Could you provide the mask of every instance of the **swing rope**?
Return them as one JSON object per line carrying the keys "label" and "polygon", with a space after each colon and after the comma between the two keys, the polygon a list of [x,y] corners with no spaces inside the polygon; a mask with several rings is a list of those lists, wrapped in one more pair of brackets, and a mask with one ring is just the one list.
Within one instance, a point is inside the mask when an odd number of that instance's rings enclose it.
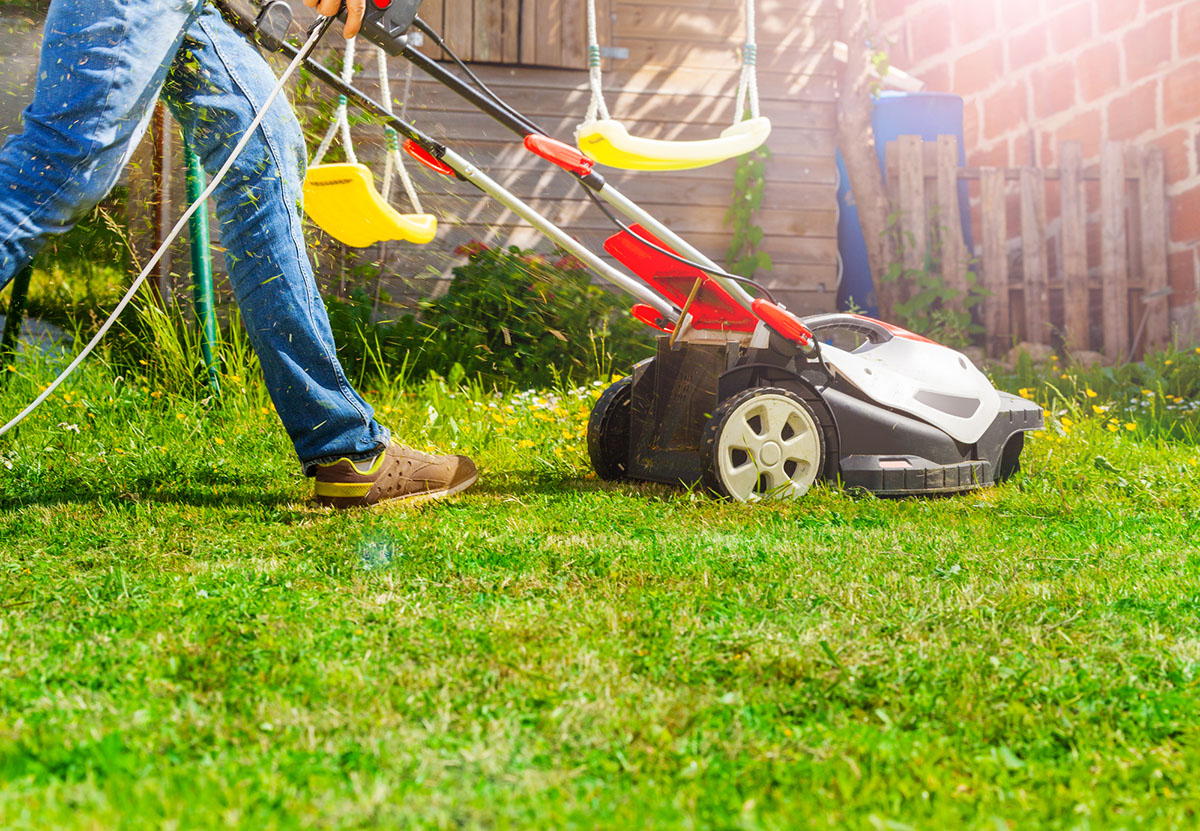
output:
{"label": "swing rope", "polygon": [[601,58],[601,49],[598,39],[598,31],[595,0],[587,0],[587,23],[589,43],[588,52],[589,74],[589,83],[591,95],[583,126],[593,123],[599,118],[606,120],[611,117],[603,95]]}
{"label": "swing rope", "polygon": [[[415,214],[424,214],[417,192],[403,160],[398,134],[391,126],[385,128],[386,144],[385,164],[381,188],[384,199],[390,201],[393,174],[398,175]],[[382,48],[376,47],[376,54],[381,95],[385,108],[389,115],[394,115],[392,101],[386,54]],[[400,116],[402,120],[406,117],[408,99],[411,88],[413,66],[410,61],[406,74]]]}
{"label": "swing rope", "polygon": [[[756,17],[755,0],[744,0],[744,15],[746,30],[746,40],[742,49],[742,61],[736,97],[735,125],[746,119],[747,110],[751,118],[760,118],[760,111],[757,72]],[[588,58],[590,101],[580,130],[599,120],[609,120],[611,116],[604,98],[601,67],[602,55],[599,41],[596,6],[596,0],[587,0]]]}
{"label": "swing rope", "polygon": [[[343,146],[348,162],[352,164],[358,163],[353,147],[348,117],[348,101],[345,95],[339,95],[334,118],[331,122],[309,166],[319,166],[331,146],[334,139],[340,131]],[[356,38],[351,38],[346,41],[340,80],[349,87],[353,81]]]}
{"label": "swing rope", "polygon": [[754,0],[746,0],[745,9],[746,41],[743,46],[742,64],[736,100],[736,112],[733,124],[741,123],[746,117],[747,104],[751,119],[760,117],[757,77],[757,58],[755,4]]}

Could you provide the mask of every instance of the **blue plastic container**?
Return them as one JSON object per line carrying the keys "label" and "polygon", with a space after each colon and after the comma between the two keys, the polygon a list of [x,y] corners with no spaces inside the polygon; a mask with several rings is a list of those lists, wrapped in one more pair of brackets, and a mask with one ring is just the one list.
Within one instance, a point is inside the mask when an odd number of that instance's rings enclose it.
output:
{"label": "blue plastic container", "polygon": [[[883,92],[875,101],[872,116],[872,124],[881,173],[885,167],[886,144],[902,135],[918,135],[927,141],[935,141],[940,134],[958,136],[960,165],[966,165],[963,129],[963,99],[959,96],[946,93],[915,93]],[[875,290],[857,210],[842,157],[839,151],[837,158],[839,176],[838,199],[840,211],[838,226],[838,243],[843,265],[843,272],[837,295],[838,307],[844,310],[853,307],[873,316],[878,314]],[[964,238],[968,252],[973,250],[967,182],[959,182],[960,214]]]}

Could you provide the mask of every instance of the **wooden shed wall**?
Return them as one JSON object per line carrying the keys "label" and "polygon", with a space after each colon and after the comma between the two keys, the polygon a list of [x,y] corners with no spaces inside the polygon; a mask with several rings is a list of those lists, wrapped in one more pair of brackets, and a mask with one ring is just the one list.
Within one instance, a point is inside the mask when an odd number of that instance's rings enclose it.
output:
{"label": "wooden shed wall", "polygon": [[[773,120],[764,208],[756,217],[775,265],[773,273],[759,275],[791,308],[806,313],[833,309],[837,275],[834,138],[835,82],[831,47],[836,35],[836,7],[833,0],[758,0],[759,83],[763,112]],[[628,49],[628,59],[605,60],[605,87],[610,110],[636,133],[657,138],[709,138],[732,123],[743,29],[741,0],[599,0],[613,3],[605,45]],[[400,307],[441,290],[461,258],[453,252],[462,244],[476,239],[492,244],[546,248],[539,235],[469,186],[408,163],[426,209],[440,217],[439,239],[426,247],[396,243],[349,252],[316,234],[317,269],[324,281],[347,290],[356,284],[354,265],[382,265],[383,287]],[[545,215],[596,249],[615,229],[590,203],[570,177],[527,153],[513,135],[449,91],[415,71],[407,106],[408,117],[425,131],[448,142]],[[576,10],[563,18],[562,52],[532,52],[556,63],[579,65],[578,69],[478,62],[472,66],[487,84],[554,135],[569,142],[588,105],[583,0],[520,0],[535,5],[548,21],[548,4]],[[609,172],[609,180],[722,264],[731,234],[723,221],[733,191],[734,161],[699,170],[673,173]],[[458,32],[469,55],[479,54],[479,19],[450,21],[450,4],[466,0],[428,0],[422,15],[444,25],[451,47]],[[354,130],[359,158],[382,173],[382,134],[378,127],[365,123]],[[357,86],[378,90],[374,56],[359,47]],[[399,110],[407,63],[390,61],[392,96]],[[326,125],[301,101],[313,148]],[[500,61],[514,59],[511,38],[501,38]],[[186,251],[180,250],[172,271],[186,272]],[[406,199],[397,183],[391,198],[403,211]]]}

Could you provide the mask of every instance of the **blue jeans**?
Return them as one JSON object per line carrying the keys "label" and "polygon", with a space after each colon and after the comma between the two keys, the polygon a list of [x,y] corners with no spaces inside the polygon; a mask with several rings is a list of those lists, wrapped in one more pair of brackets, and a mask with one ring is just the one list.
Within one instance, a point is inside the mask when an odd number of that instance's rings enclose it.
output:
{"label": "blue jeans", "polygon": [[[34,99],[25,112],[23,133],[10,138],[0,150],[0,288],[28,263],[50,235],[64,233],[108,193],[141,137],[160,91],[210,176],[220,168],[277,81],[258,52],[203,0],[51,0]],[[375,456],[389,441],[388,431],[374,420],[372,408],[354,391],[339,363],[325,308],[316,288],[303,237],[300,203],[307,153],[301,129],[285,98],[280,96],[214,195],[230,278],[248,335],[260,360],[270,395],[307,473],[318,463],[344,457],[359,460]]]}

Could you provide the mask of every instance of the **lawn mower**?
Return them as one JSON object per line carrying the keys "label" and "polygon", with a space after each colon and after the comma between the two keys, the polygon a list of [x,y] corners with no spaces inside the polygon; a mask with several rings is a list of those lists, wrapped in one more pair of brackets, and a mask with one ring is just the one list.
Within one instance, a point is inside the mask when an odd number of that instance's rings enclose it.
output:
{"label": "lawn mower", "polygon": [[[949,493],[991,486],[1017,472],[1026,432],[1043,428],[1043,411],[1032,402],[998,391],[963,354],[898,327],[855,314],[837,313],[798,317],[775,301],[767,287],[727,272],[609,184],[597,166],[608,158],[631,159],[631,169],[679,169],[745,152],[746,132],[705,142],[660,142],[632,137],[622,128],[607,132],[598,152],[558,141],[501,99],[456,58],[437,32],[417,16],[420,0],[370,0],[361,34],[389,55],[403,58],[517,134],[529,152],[571,174],[618,231],[603,245],[608,255],[635,275],[630,276],[550,222],[453,149],[392,113],[389,100],[379,102],[311,59],[305,58],[308,73],[403,136],[403,150],[430,169],[469,183],[493,197],[605,279],[638,299],[630,313],[658,332],[656,354],[606,390],[595,403],[588,426],[588,451],[598,477],[705,486],[715,493],[738,501],[799,498],[818,480],[835,481],[882,496]],[[377,239],[431,239],[429,216],[396,214],[373,190],[372,180],[359,166],[342,177],[323,170],[322,182],[357,188],[362,198],[345,200],[371,213]],[[293,12],[283,0],[256,7],[247,0],[219,0],[228,20],[262,46],[296,58],[299,50],[285,39]],[[434,41],[458,67],[466,79],[414,48],[414,31]],[[770,132],[754,101],[751,116],[760,141]],[[598,94],[598,51],[593,34],[592,89]]]}

